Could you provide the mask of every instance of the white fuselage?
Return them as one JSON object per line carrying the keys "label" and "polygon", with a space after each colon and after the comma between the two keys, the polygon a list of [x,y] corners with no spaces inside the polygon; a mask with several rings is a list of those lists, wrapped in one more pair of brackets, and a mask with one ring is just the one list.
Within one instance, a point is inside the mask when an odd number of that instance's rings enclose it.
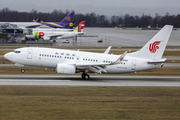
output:
{"label": "white fuselage", "polygon": [[[117,60],[119,55],[106,54],[100,53],[84,52],[80,51],[76,51],[60,49],[45,48],[27,47],[25,48],[21,48],[14,50],[16,51],[20,51],[19,53],[17,52],[11,52],[6,54],[5,57],[6,58],[11,61],[19,65],[32,66],[42,67],[49,68],[56,68],[57,64],[67,64],[75,66],[78,70],[85,69],[89,71],[87,72],[91,72],[91,70],[87,68],[89,67],[87,66],[77,66],[75,65],[82,64],[86,64],[86,65],[90,64],[94,65],[99,64],[109,64]],[[157,68],[161,67],[164,63],[152,64],[148,64],[146,63],[150,60],[148,59],[144,59],[130,56],[131,53],[126,55],[126,56],[122,62],[118,64],[108,65],[105,66],[106,73],[110,74],[127,73],[140,71]]]}
{"label": "white fuselage", "polygon": [[[26,35],[27,38],[43,38],[44,40],[48,40],[57,39],[55,38],[60,39],[65,39],[72,38],[76,36],[80,36],[86,33],[82,32],[73,32],[73,30],[71,29],[33,29],[32,33],[34,34],[32,35]],[[38,36],[35,35],[39,34],[38,35]]]}
{"label": "white fuselage", "polygon": [[[7,23],[15,25],[17,25],[18,28],[26,29],[29,28],[52,28],[50,26],[44,25],[40,23],[36,22],[0,22],[0,24],[4,24]],[[51,23],[51,22],[50,21],[50,23]],[[62,27],[63,27],[63,26],[62,25]]]}

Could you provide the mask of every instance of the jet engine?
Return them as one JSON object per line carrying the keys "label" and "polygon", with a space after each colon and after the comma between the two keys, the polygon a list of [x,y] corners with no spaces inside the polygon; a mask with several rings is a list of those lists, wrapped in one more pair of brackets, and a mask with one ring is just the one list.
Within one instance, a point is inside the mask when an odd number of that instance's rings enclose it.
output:
{"label": "jet engine", "polygon": [[45,36],[44,35],[43,40],[46,41],[50,40],[50,37]]}
{"label": "jet engine", "polygon": [[75,74],[76,70],[75,66],[66,64],[57,64],[56,68],[56,72],[62,74],[73,74],[71,75]]}
{"label": "jet engine", "polygon": [[27,38],[35,38],[35,35],[26,35]]}

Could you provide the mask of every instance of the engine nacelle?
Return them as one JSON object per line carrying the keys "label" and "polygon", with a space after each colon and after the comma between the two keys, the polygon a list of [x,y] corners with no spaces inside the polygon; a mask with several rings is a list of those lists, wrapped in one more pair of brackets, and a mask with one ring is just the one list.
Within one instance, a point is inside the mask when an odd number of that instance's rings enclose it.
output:
{"label": "engine nacelle", "polygon": [[43,40],[46,41],[50,40],[50,37],[45,36],[44,35]]}
{"label": "engine nacelle", "polygon": [[26,35],[27,38],[35,38],[35,35]]}
{"label": "engine nacelle", "polygon": [[56,72],[62,74],[75,74],[76,70],[75,66],[71,65],[63,64],[57,64],[56,68]]}

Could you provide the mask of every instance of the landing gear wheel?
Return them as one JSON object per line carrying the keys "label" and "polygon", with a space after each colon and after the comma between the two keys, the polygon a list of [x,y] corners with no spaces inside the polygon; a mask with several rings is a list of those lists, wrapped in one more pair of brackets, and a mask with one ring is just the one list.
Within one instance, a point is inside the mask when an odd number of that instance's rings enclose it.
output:
{"label": "landing gear wheel", "polygon": [[53,40],[53,42],[56,42],[56,40]]}
{"label": "landing gear wheel", "polygon": [[84,79],[84,77],[86,73],[84,73],[80,76]]}
{"label": "landing gear wheel", "polygon": [[25,71],[25,69],[21,69],[21,72],[24,73]]}
{"label": "landing gear wheel", "polygon": [[84,77],[85,80],[87,80],[91,77],[87,74],[85,74]]}

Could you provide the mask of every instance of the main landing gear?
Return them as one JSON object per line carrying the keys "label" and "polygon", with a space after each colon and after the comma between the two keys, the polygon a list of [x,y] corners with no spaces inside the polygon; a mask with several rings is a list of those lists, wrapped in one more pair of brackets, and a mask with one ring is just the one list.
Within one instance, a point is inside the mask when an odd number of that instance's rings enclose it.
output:
{"label": "main landing gear", "polygon": [[87,80],[91,77],[86,73],[82,73],[81,77],[86,80]]}

